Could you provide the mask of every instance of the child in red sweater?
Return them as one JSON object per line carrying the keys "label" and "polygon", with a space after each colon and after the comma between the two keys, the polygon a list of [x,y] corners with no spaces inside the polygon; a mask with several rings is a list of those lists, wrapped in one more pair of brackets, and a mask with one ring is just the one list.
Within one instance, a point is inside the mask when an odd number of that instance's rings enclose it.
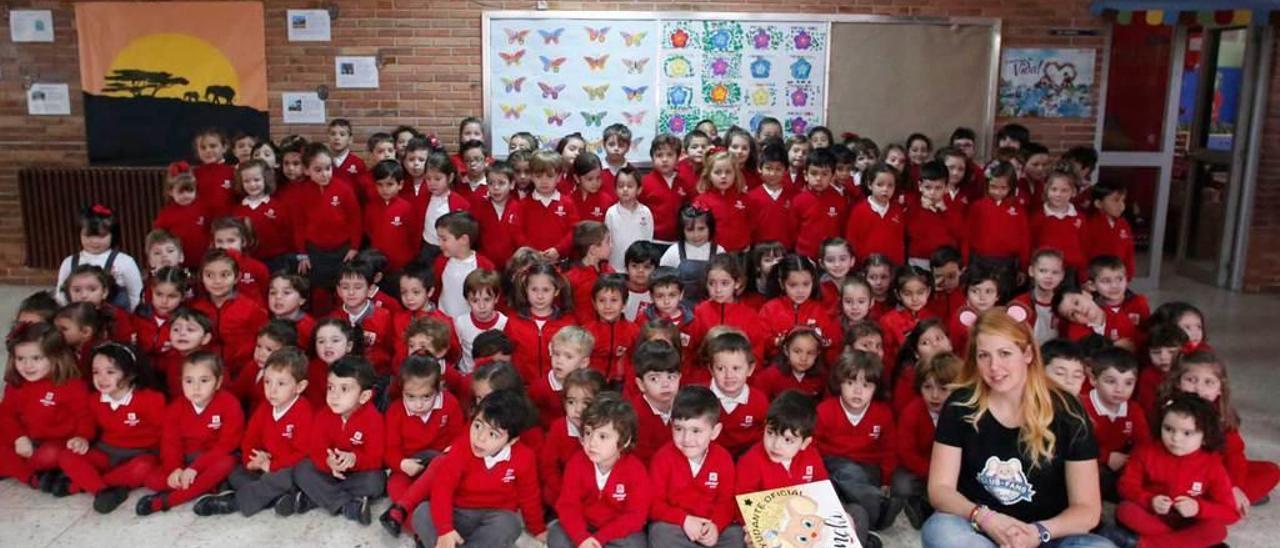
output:
{"label": "child in red sweater", "polygon": [[534,452],[522,443],[516,443],[522,433],[533,424],[533,410],[519,390],[497,390],[481,400],[467,438],[459,438],[433,469],[434,476],[418,480],[431,482],[430,499],[414,511],[412,522],[419,542],[425,546],[455,546],[463,543],[476,546],[512,546],[526,528],[540,542],[545,542],[547,537]]}
{"label": "child in red sweater", "polygon": [[654,168],[640,180],[639,202],[651,210],[653,220],[653,239],[661,244],[675,242],[680,235],[679,210],[693,198],[695,183],[701,179],[702,157],[708,145],[704,134],[700,139],[692,133],[685,137],[684,148],[688,149],[689,155],[677,162],[682,146],[681,141],[671,135],[657,135],[651,143],[650,154]]}
{"label": "child in red sweater", "polygon": [[[544,429],[550,427],[556,420],[565,416],[564,400],[565,396],[566,380],[573,372],[590,367],[591,353],[597,341],[589,331],[577,326],[571,325],[563,328],[553,336],[550,342],[550,368],[547,373],[529,382],[529,396],[531,401],[538,410],[538,422]],[[601,369],[594,369],[602,373]]]}
{"label": "child in red sweater", "polygon": [[268,320],[266,310],[259,302],[242,295],[236,288],[241,270],[231,252],[215,249],[206,253],[201,270],[205,296],[192,303],[191,307],[207,315],[214,323],[214,342],[218,345],[220,355],[231,376],[235,375],[243,365],[251,361],[257,332]]}
{"label": "child in red sweater", "polygon": [[508,161],[497,161],[486,168],[486,176],[488,191],[486,199],[473,200],[470,210],[480,225],[479,251],[495,265],[505,267],[517,248],[517,236],[515,232],[519,217],[519,200],[513,189],[514,170]]}
{"label": "child in red sweater", "polygon": [[929,265],[935,284],[931,295],[930,306],[934,311],[935,315],[945,320],[949,319],[964,302],[965,298],[965,292],[960,286],[960,281],[962,270],[960,253],[957,247],[945,246],[936,251],[929,257]]}
{"label": "child in red sweater", "polygon": [[461,166],[455,164],[458,174],[453,186],[453,191],[469,202],[486,199],[488,191],[488,185],[485,177],[487,164],[492,160],[483,141],[479,140],[469,140],[461,143],[457,157],[462,161]]}
{"label": "child in red sweater", "polygon": [[1157,393],[1188,341],[1186,333],[1175,325],[1156,323],[1146,333],[1148,363],[1139,372],[1135,399],[1145,414],[1150,415],[1156,408]]}
{"label": "child in red sweater", "polygon": [[257,259],[246,254],[248,249],[256,246],[255,234],[242,218],[228,217],[215,220],[211,226],[213,237],[213,248],[227,251],[237,264],[239,275],[236,286],[238,293],[265,306],[270,274],[266,265]]}
{"label": "child in red sweater", "polygon": [[[233,379],[229,389],[239,400],[244,408],[251,415],[267,399],[262,384],[265,379],[270,358],[276,352],[284,348],[298,346],[298,338],[296,328],[293,323],[285,320],[271,320],[259,330],[257,335],[252,360],[243,366]],[[303,379],[306,377],[306,368],[304,363]]]}
{"label": "child in red sweater", "polygon": [[951,206],[945,198],[948,174],[945,164],[938,159],[920,165],[919,193],[908,196],[906,209],[907,253],[908,262],[914,266],[929,269],[930,259],[935,252],[946,246],[959,247],[964,231],[964,215],[962,208]]}
{"label": "child in red sweater", "polygon": [[399,158],[396,151],[396,144],[391,134],[382,132],[376,132],[371,135],[366,142],[366,149],[370,155],[366,166],[372,166],[359,176],[357,182],[357,197],[363,205],[374,203],[380,198],[376,188],[377,177],[372,173],[377,164],[387,161],[393,161],[399,165]]}
{"label": "child in red sweater", "polygon": [[392,314],[389,310],[376,306],[370,297],[374,285],[375,273],[369,264],[360,260],[353,260],[344,264],[341,269],[337,291],[341,306],[329,317],[348,322],[362,340],[363,356],[368,360],[380,377],[390,375],[392,367],[391,360],[394,352]]}
{"label": "child in red sweater", "polygon": [[798,326],[813,329],[819,337],[828,359],[835,359],[843,345],[843,333],[823,302],[817,267],[811,259],[797,254],[788,254],[773,268],[768,292],[778,296],[765,303],[760,310],[760,316],[765,326],[766,338],[766,357],[773,357],[778,351],[781,340],[793,329]]}
{"label": "child in red sweater", "polygon": [[897,357],[897,364],[885,385],[891,389],[888,398],[896,417],[901,415],[918,394],[917,383],[920,365],[929,361],[936,355],[953,351],[952,344],[947,336],[944,323],[939,318],[928,318],[920,321],[906,337]]}
{"label": "child in red sweater", "polygon": [[635,454],[646,461],[665,444],[671,440],[672,407],[680,384],[681,366],[679,354],[671,344],[660,340],[653,340],[642,343],[637,347],[633,358],[635,367],[635,382],[638,394],[629,398],[636,411],[639,423],[636,439]]}
{"label": "child in red sweater", "polygon": [[353,129],[351,123],[346,119],[339,118],[331,120],[326,131],[328,147],[332,154],[333,179],[343,183],[356,195],[358,194],[358,182],[367,171],[364,161],[350,149],[353,138]]}
{"label": "child in red sweater", "polygon": [[743,532],[741,527],[733,523],[737,514],[734,499],[736,479],[734,462],[729,452],[714,441],[721,433],[720,414],[721,408],[716,396],[709,388],[698,386],[686,386],[681,388],[672,406],[671,423],[672,440],[661,447],[650,461],[649,474],[654,494],[648,531],[651,546],[672,546],[692,548],[696,546],[741,546]]}
{"label": "child in red sweater", "polygon": [[1169,546],[1176,547],[1214,546],[1226,539],[1228,527],[1240,518],[1232,498],[1232,480],[1215,452],[1222,448],[1224,433],[1213,405],[1192,395],[1181,394],[1163,405],[1156,418],[1154,433],[1160,437],[1159,442],[1137,447],[1117,486],[1123,499],[1116,510],[1117,521],[1135,533],[1139,547]]}
{"label": "child in red sweater", "polygon": [[612,253],[613,243],[609,230],[603,223],[592,220],[583,220],[573,227],[573,256],[576,260],[565,270],[565,276],[569,283],[573,297],[573,311],[576,322],[581,325],[586,325],[598,318],[593,309],[594,296],[592,289],[600,275],[614,272],[608,261]]}
{"label": "child in red sweater", "polygon": [[74,350],[80,377],[87,380],[91,375],[92,348],[107,340],[107,333],[111,320],[100,313],[96,306],[88,302],[70,303],[59,309],[52,323],[62,333],[64,342]]}
{"label": "child in red sweater", "polygon": [[305,349],[311,349],[312,336],[315,326],[315,319],[303,309],[310,292],[309,282],[306,277],[281,272],[274,274],[269,283],[267,309],[272,319],[284,320],[294,324],[297,332],[297,347]]}
{"label": "child in red sweater", "polygon": [[57,329],[49,323],[17,324],[6,342],[9,360],[5,375],[4,399],[0,401],[0,478],[10,478],[47,492],[60,482],[58,468],[60,454],[68,447],[69,440],[80,437],[82,441],[93,437],[94,424],[89,409],[89,394],[76,363],[74,351],[64,342]]}
{"label": "child in red sweater", "polygon": [[576,452],[566,465],[564,486],[555,504],[558,520],[549,530],[548,545],[553,548],[571,548],[579,546],[647,546],[645,533],[652,497],[645,463],[630,453],[629,448],[634,444],[637,425],[636,415],[630,404],[615,394],[609,393],[594,401],[582,414],[583,451]]}
{"label": "child in red sweater", "polygon": [[[769,402],[761,431],[761,440],[754,443],[737,461],[735,491],[738,495],[827,480],[827,470],[816,447],[812,445],[817,416],[815,400],[795,390],[787,390]],[[859,531],[865,531],[866,527],[859,527]]]}
{"label": "child in red sweater", "polygon": [[722,430],[718,442],[736,457],[741,455],[758,440],[763,431],[769,399],[761,389],[749,387],[748,380],[756,369],[750,341],[739,331],[728,328],[706,341],[703,352],[710,358],[711,378],[710,388],[721,403]]}
{"label": "child in red sweater", "polygon": [[1027,273],[1030,286],[1027,291],[1010,300],[1009,306],[1019,306],[1030,316],[1023,320],[1031,326],[1034,339],[1038,344],[1059,337],[1060,333],[1059,317],[1054,310],[1053,301],[1059,289],[1066,280],[1067,276],[1063,254],[1055,248],[1042,248],[1036,250],[1031,257]]}
{"label": "child in red sweater", "polygon": [[884,162],[868,168],[862,177],[870,193],[866,200],[855,205],[849,216],[845,237],[853,246],[858,262],[865,262],[872,254],[883,254],[893,265],[904,264],[906,257],[904,215],[900,205],[892,199],[898,184],[899,174]]}
{"label": "child in red sweater", "polygon": [[962,241],[962,252],[969,265],[982,264],[999,272],[1002,287],[1011,288],[1017,286],[1017,280],[1029,262],[1030,246],[1027,211],[1013,196],[1013,185],[1017,176],[1015,166],[1009,162],[997,161],[991,169],[986,189],[986,196],[972,204],[968,209],[966,221],[968,231]]}
{"label": "child in red sweater", "polygon": [[816,400],[820,398],[826,389],[826,371],[822,337],[814,328],[799,326],[790,330],[779,343],[779,351],[773,361],[773,365],[754,377],[752,383],[764,393],[767,399],[771,400],[787,390],[796,390]]}
{"label": "child in red sweater", "polygon": [[328,314],[333,307],[332,291],[337,284],[341,264],[355,257],[362,240],[360,207],[354,192],[348,184],[335,183],[335,162],[333,154],[323,144],[313,143],[305,148],[302,159],[310,179],[299,188],[297,195],[297,211],[306,211],[306,215],[299,215],[295,224],[295,248],[300,250],[298,261],[298,274],[309,276],[312,292],[310,299],[313,312],[318,315]]}
{"label": "child in red sweater", "polygon": [[313,418],[313,411],[308,401],[301,396],[307,385],[307,357],[300,349],[290,347],[273,353],[266,359],[261,381],[257,386],[266,405],[259,406],[252,414],[240,447],[242,461],[227,478],[235,492],[204,497],[195,503],[193,510],[199,516],[229,514],[238,511],[247,517],[274,505],[276,514],[286,518],[297,510],[298,491],[294,478],[295,466],[307,458]]}
{"label": "child in red sweater", "polygon": [[1084,251],[1089,261],[1100,256],[1114,256],[1120,258],[1124,266],[1128,278],[1132,279],[1136,271],[1134,234],[1128,222],[1123,216],[1126,208],[1126,189],[1118,183],[1104,181],[1092,186],[1091,195],[1096,212],[1091,215],[1085,223],[1083,234]]}
{"label": "child in red sweater", "polygon": [[365,204],[363,226],[371,247],[381,251],[388,261],[383,279],[396,279],[400,271],[418,255],[422,237],[416,229],[421,213],[416,213],[412,204],[400,195],[404,174],[400,163],[393,160],[385,160],[375,165],[372,172],[376,194]]}
{"label": "child in red sweater", "polygon": [[[466,421],[457,398],[443,388],[442,369],[438,360],[428,356],[414,355],[406,359],[400,369],[401,398],[391,403],[386,414],[386,463],[392,469],[387,484],[388,496],[396,501],[424,471],[430,462],[442,454],[464,431]],[[406,516],[402,507],[396,523],[402,523]]]}
{"label": "child in red sweater", "polygon": [[[601,143],[605,152],[602,174],[601,172],[602,187],[605,192],[616,195],[616,180],[619,173],[626,168],[633,168],[627,158],[633,142],[633,135],[631,129],[622,123],[614,123],[604,128],[601,138]],[[673,156],[671,165],[674,169],[674,157]]]}
{"label": "child in red sweater", "polygon": [[520,372],[523,379],[532,380],[546,373],[550,366],[548,344],[558,331],[572,322],[566,311],[570,298],[568,284],[563,277],[551,264],[539,261],[528,268],[513,281],[516,294],[515,303],[517,311],[509,320],[505,330],[516,346],[513,362]]}
{"label": "child in red sweater", "polygon": [[981,263],[969,265],[962,277],[962,284],[965,296],[965,303],[957,309],[948,320],[948,332],[953,348],[962,355],[967,352],[969,340],[969,328],[981,313],[995,306],[1002,296],[1001,274],[991,266]]}
{"label": "child in red sweater", "polygon": [[181,395],[175,395],[167,409],[161,438],[160,465],[147,480],[146,487],[157,492],[140,498],[135,508],[137,514],[142,517],[158,511],[164,511],[210,492],[228,477],[235,465],[234,451],[239,448],[244,428],[244,418],[239,401],[227,391],[221,390],[224,374],[222,361],[215,353],[203,351],[187,356],[181,368]]}
{"label": "child in red sweater", "polygon": [[601,176],[602,171],[600,159],[596,154],[580,154],[573,162],[571,170],[575,184],[569,193],[578,209],[581,220],[589,220],[603,223],[605,217],[605,213],[617,200],[611,180],[607,186]]}
{"label": "child in red sweater", "polygon": [[591,367],[603,373],[609,383],[623,387],[624,394],[633,395],[634,385],[627,386],[627,381],[634,377],[632,363],[630,357],[635,344],[639,326],[623,317],[624,296],[628,290],[624,276],[619,274],[607,274],[596,280],[590,291],[595,311],[595,318],[584,327],[594,337],[595,345],[591,353]]}
{"label": "child in red sweater", "polygon": [[206,202],[198,199],[196,178],[188,173],[181,173],[168,179],[165,186],[167,202],[158,213],[152,224],[152,229],[163,230],[180,239],[185,265],[189,268],[194,268],[198,266],[204,250],[208,248],[210,243],[209,227],[213,219]]}
{"label": "child in red sweater", "polygon": [[1140,327],[1150,316],[1150,307],[1146,297],[1129,290],[1129,278],[1125,265],[1119,257],[1104,255],[1093,258],[1090,262],[1088,287],[1095,293],[1095,298],[1106,315],[1106,327],[1103,335],[1120,345],[1134,350],[1142,343]]}
{"label": "child in red sweater", "polygon": [[214,335],[213,321],[204,313],[193,308],[183,307],[174,312],[171,319],[167,349],[159,353],[153,364],[153,368],[162,378],[159,384],[163,387],[170,401],[180,398],[183,392],[182,385],[182,367],[187,358],[198,352],[210,350]]}
{"label": "child in red sweater", "polygon": [[[446,338],[456,338],[461,346],[461,356],[458,362],[458,369],[465,374],[475,370],[476,358],[473,354],[475,341],[484,331],[505,329],[509,319],[507,315],[498,310],[503,282],[501,274],[492,270],[478,269],[468,274],[464,281],[463,291],[469,309],[468,313],[454,317],[452,321],[453,331],[456,335],[449,334]],[[446,349],[452,341],[445,340]]]}
{"label": "child in red sweater", "polygon": [[585,410],[605,387],[603,375],[593,369],[583,368],[574,371],[564,378],[562,394],[563,415],[553,421],[547,429],[546,439],[538,450],[539,479],[542,486],[542,499],[545,506],[554,507],[559,498],[563,483],[565,469],[571,457],[583,451],[582,437],[582,417]]}
{"label": "child in red sweater", "polygon": [[1058,250],[1063,256],[1071,280],[1084,273],[1087,263],[1084,248],[1084,215],[1076,209],[1072,202],[1076,190],[1078,177],[1073,170],[1054,170],[1048,177],[1045,189],[1045,202],[1042,206],[1031,211],[1030,227],[1031,232],[1030,239],[1032,249],[1050,248]]}
{"label": "child in red sweater", "polygon": [[233,184],[235,177],[235,168],[225,162],[227,149],[227,137],[216,128],[207,128],[198,132],[194,139],[194,146],[199,164],[191,169],[198,187],[199,199],[204,202],[211,219],[221,218],[230,214],[236,203],[236,196]]}
{"label": "child in red sweater", "polygon": [[276,179],[275,170],[262,160],[251,160],[237,166],[236,179],[236,190],[242,197],[232,212],[233,217],[243,220],[256,237],[257,245],[253,247],[252,256],[264,263],[270,273],[284,269],[290,265],[298,250],[294,248],[293,207],[282,199],[276,197]]}
{"label": "child in red sweater", "polygon": [[294,478],[301,492],[295,509],[302,513],[317,506],[363,525],[371,524],[370,499],[382,496],[387,479],[384,471],[385,431],[383,417],[371,402],[376,374],[367,360],[358,356],[346,356],[332,364],[327,378],[326,409],[317,410],[312,426],[312,434],[306,445],[309,458],[302,459],[295,469]]}
{"label": "child in red sweater", "polygon": [[1099,451],[1099,467],[1102,495],[1105,500],[1118,501],[1117,483],[1134,449],[1151,440],[1147,422],[1141,410],[1131,401],[1137,381],[1138,371],[1137,360],[1130,351],[1117,347],[1112,347],[1095,352],[1089,359],[1089,381],[1094,388],[1082,400],[1085,409],[1093,423],[1093,430]]}
{"label": "child in red sweater", "polygon": [[796,247],[797,233],[795,198],[802,189],[784,183],[784,174],[787,169],[787,155],[782,146],[770,142],[761,152],[760,163],[761,185],[748,191],[746,197],[748,210],[753,220],[751,240],[753,244],[770,241],[780,242],[787,250]]}
{"label": "child in red sweater", "polygon": [[[894,472],[890,495],[895,499],[890,508],[891,515],[899,507],[904,510],[912,527],[918,530],[933,512],[928,500],[926,490],[937,418],[952,390],[951,385],[957,378],[963,366],[963,361],[950,352],[942,352],[922,361],[917,365],[914,387],[916,395],[900,414],[896,434],[898,462],[902,465]],[[884,521],[891,523],[894,516],[889,515]]]}
{"label": "child in red sweater", "polygon": [[[807,186],[800,190],[794,200],[792,210],[795,216],[796,235],[795,252],[804,257],[819,257],[821,242],[841,235],[846,227],[848,216],[848,202],[843,195],[832,186],[835,163],[835,156],[830,150],[823,148],[807,153],[807,158],[804,162],[807,176],[801,179],[801,183],[807,182]],[[764,219],[754,219],[758,222]]]}
{"label": "child in red sweater", "polygon": [[516,229],[518,245],[528,246],[539,252],[546,260],[555,261],[568,256],[572,242],[572,229],[580,218],[578,209],[572,197],[556,189],[564,160],[558,154],[545,150],[540,150],[533,155],[529,162],[531,175],[534,181],[534,192],[522,201],[520,206],[521,214]]}
{"label": "child in red sweater", "polygon": [[[832,369],[829,386],[832,396],[819,404],[816,431],[816,441],[837,492],[843,501],[854,504],[851,512],[855,522],[870,524],[871,529],[878,530],[888,525],[882,518],[888,518],[889,487],[897,461],[894,438],[896,428],[889,406],[877,400],[883,370],[880,360],[869,352],[851,351],[843,354]],[[866,521],[860,520],[865,511]]]}
{"label": "child in red sweater", "polygon": [[883,333],[884,354],[886,367],[884,373],[885,379],[896,379],[893,364],[897,364],[897,356],[903,345],[907,336],[921,320],[933,317],[933,311],[927,307],[934,284],[929,270],[910,265],[905,265],[898,268],[894,277],[894,300],[897,304],[894,309],[881,316],[879,323]]}
{"label": "child in red sweater", "polygon": [[[703,170],[705,154],[713,146],[713,140],[709,135],[702,131],[695,129],[685,135],[682,142],[683,154],[676,165],[675,172],[686,185],[691,185],[700,179]],[[674,241],[674,235],[669,239],[658,237],[659,241]],[[678,203],[670,210],[673,215],[677,210],[680,204]],[[677,157],[681,154],[681,150],[675,150]],[[674,231],[674,216],[671,225]],[[649,207],[654,208],[651,204],[645,202]],[[655,219],[658,213],[655,208]],[[642,192],[642,196],[647,193]]]}
{"label": "child in red sweater", "polygon": [[117,343],[106,343],[93,350],[93,382],[100,395],[89,404],[93,426],[98,433],[97,440],[92,442],[87,438],[72,438],[58,457],[58,464],[67,479],[54,485],[52,491],[56,496],[70,492],[86,492],[94,495],[94,509],[100,513],[110,513],[127,499],[130,490],[143,486],[147,478],[159,464],[157,457],[165,410],[164,395],[149,386],[153,379],[134,349]]}
{"label": "child in red sweater", "polygon": [[745,194],[748,188],[741,172],[736,169],[733,156],[728,152],[717,152],[707,159],[707,167],[697,185],[698,196],[694,199],[693,206],[703,211],[710,211],[716,222],[716,230],[713,241],[729,252],[742,252],[751,244],[751,223],[745,198]]}

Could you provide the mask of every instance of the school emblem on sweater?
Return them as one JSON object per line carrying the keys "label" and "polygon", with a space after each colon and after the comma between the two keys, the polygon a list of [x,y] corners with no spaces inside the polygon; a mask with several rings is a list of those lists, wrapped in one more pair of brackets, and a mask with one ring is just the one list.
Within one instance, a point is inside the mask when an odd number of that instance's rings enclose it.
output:
{"label": "school emblem on sweater", "polygon": [[838,214],[837,210],[833,207],[829,207],[827,211],[828,216],[833,218],[838,216]]}
{"label": "school emblem on sweater", "polygon": [[399,227],[403,225],[403,222],[400,216],[394,216],[392,219],[390,224],[395,227]]}
{"label": "school emblem on sweater", "polygon": [[282,432],[282,437],[289,439],[293,439],[294,435],[295,425],[293,424],[286,424],[285,427],[283,434]]}
{"label": "school emblem on sweater", "polygon": [[880,438],[882,431],[881,425],[873,425],[871,435],[872,438],[877,440]]}
{"label": "school emblem on sweater", "polygon": [[276,219],[277,215],[274,209],[269,209],[264,212],[264,216],[268,219]]}
{"label": "school emblem on sweater", "polygon": [[196,225],[199,226],[204,226],[205,224],[205,217],[203,216],[198,216],[196,220]]}
{"label": "school emblem on sweater", "polygon": [[814,469],[813,465],[806,465],[804,471],[802,475],[801,480],[805,482],[812,482],[814,475]]}
{"label": "school emblem on sweater", "polygon": [[566,214],[562,205],[558,205],[556,210],[554,214],[560,217],[564,217]]}
{"label": "school emblem on sweater", "polygon": [[137,426],[140,422],[134,412],[128,412],[125,419],[124,424],[131,427]]}
{"label": "school emblem on sweater", "polygon": [[350,439],[350,443],[354,446],[359,446],[363,445],[364,440],[362,431],[355,431]]}
{"label": "school emblem on sweater", "polygon": [[515,469],[513,468],[507,468],[504,473],[502,480],[503,483],[511,483],[516,480]]}
{"label": "school emblem on sweater", "polygon": [[353,164],[348,167],[347,171],[352,174],[357,174],[358,171],[357,167]]}
{"label": "school emblem on sweater", "polygon": [[623,484],[616,484],[614,493],[612,494],[612,498],[616,501],[621,502],[625,501],[627,497],[627,493]]}
{"label": "school emblem on sweater", "polygon": [[734,207],[735,209],[744,210],[746,209],[745,203],[740,200],[738,200],[734,202]]}
{"label": "school emblem on sweater", "polygon": [[754,423],[754,417],[751,415],[746,415],[743,419],[741,426],[743,428],[751,428]]}
{"label": "school emblem on sweater", "polygon": [[337,196],[333,196],[331,199],[331,206],[336,207],[340,206],[341,204],[340,198]]}
{"label": "school emblem on sweater", "polygon": [[216,414],[211,417],[208,427],[213,430],[220,430],[222,426],[221,416]]}
{"label": "school emblem on sweater", "polygon": [[1127,436],[1131,435],[1133,428],[1132,421],[1125,420],[1123,428],[1123,433]]}
{"label": "school emblem on sweater", "polygon": [[39,402],[42,406],[49,407],[56,405],[56,402],[54,398],[54,393],[50,391],[51,392],[47,392],[44,396]]}
{"label": "school emblem on sweater", "polygon": [[982,471],[978,473],[977,480],[986,490],[1000,502],[1007,506],[1015,504],[1021,501],[1031,502],[1035,494],[1035,490],[1028,481],[1022,467],[1021,461],[1016,458],[1011,458],[1003,461],[995,456],[990,456],[987,460]]}
{"label": "school emblem on sweater", "polygon": [[1203,486],[1202,482],[1196,481],[1192,483],[1190,488],[1188,491],[1188,495],[1194,497],[1201,496],[1203,493]]}
{"label": "school emblem on sweater", "polygon": [[222,183],[221,184],[222,188],[227,189],[231,189],[232,187],[232,181],[229,179],[224,179]]}
{"label": "school emblem on sweater", "polygon": [[718,480],[718,472],[709,472],[707,482],[706,480],[705,486],[712,489],[718,488],[719,481]]}
{"label": "school emblem on sweater", "polygon": [[1016,207],[1012,205],[1008,208],[1007,213],[1011,216],[1016,216],[1018,215],[1018,211]]}

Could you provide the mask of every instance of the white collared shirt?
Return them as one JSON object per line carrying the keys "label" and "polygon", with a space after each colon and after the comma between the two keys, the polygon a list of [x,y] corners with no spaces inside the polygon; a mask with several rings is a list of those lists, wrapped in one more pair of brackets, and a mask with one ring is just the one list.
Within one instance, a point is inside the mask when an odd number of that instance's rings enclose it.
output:
{"label": "white collared shirt", "polygon": [[545,207],[548,207],[552,202],[561,200],[561,196],[558,190],[547,196],[545,196],[535,191],[531,196]]}
{"label": "white collared shirt", "polygon": [[729,396],[719,389],[717,383],[713,381],[710,385],[710,389],[719,400],[726,413],[731,415],[738,406],[747,404],[749,400],[749,387],[744,386],[737,396]]}
{"label": "white collared shirt", "polygon": [[263,195],[262,197],[255,199],[248,197],[243,198],[241,202],[244,206],[248,207],[253,210],[258,209],[261,205],[269,203],[271,197],[268,195]]}
{"label": "white collared shirt", "polygon": [[499,463],[510,460],[511,456],[511,445],[507,444],[499,452],[494,455],[484,457],[484,462],[487,469],[491,469]]}
{"label": "white collared shirt", "polygon": [[[197,415],[201,415],[208,407],[208,403],[204,406],[200,406],[195,404],[189,400],[188,400],[191,404],[196,414]],[[213,400],[210,400],[210,404],[211,402]]]}
{"label": "white collared shirt", "polygon": [[769,195],[772,200],[777,201],[784,189],[780,184],[776,191],[772,189],[767,185],[761,185],[764,191]]}
{"label": "white collared shirt", "polygon": [[701,469],[705,463],[708,454],[704,454],[701,459],[696,460],[692,459],[687,459],[691,468],[692,476],[696,478],[699,474]]}
{"label": "white collared shirt", "polygon": [[369,312],[374,305],[372,300],[367,300],[365,304],[356,314],[346,310],[345,304],[342,308],[343,312],[345,312],[348,318],[348,323],[353,326],[355,326],[365,314]]}
{"label": "white collared shirt", "polygon": [[339,166],[343,165],[351,152],[349,148],[338,156],[333,157],[332,164],[334,171],[337,171]]}
{"label": "white collared shirt", "polygon": [[604,487],[607,483],[611,473],[612,469],[602,472],[599,466],[593,464],[593,468],[595,472],[595,479],[598,490],[603,491]]}
{"label": "white collared shirt", "polygon": [[870,404],[860,412],[855,414],[849,411],[841,401],[841,408],[849,421],[854,426],[858,426],[861,420],[864,418],[867,411],[870,407]]}
{"label": "white collared shirt", "polygon": [[647,396],[641,396],[648,405],[654,414],[658,415],[664,423],[669,425],[671,420],[671,414],[670,410],[663,412],[654,406]]}
{"label": "white collared shirt", "polygon": [[487,186],[487,179],[483,177],[476,181],[472,181],[468,180],[467,183],[473,192],[477,191],[481,186]]}
{"label": "white collared shirt", "polygon": [[1095,409],[1099,415],[1107,418],[1112,421],[1122,418],[1127,417],[1127,410],[1128,402],[1123,402],[1113,411],[1107,408],[1105,404],[1100,399],[1098,395],[1098,390],[1095,388],[1090,391],[1089,397]]}
{"label": "white collared shirt", "polygon": [[109,404],[113,411],[117,410],[121,407],[129,405],[131,402],[134,391],[131,389],[123,396],[117,400],[112,398],[105,392],[101,393],[99,400],[100,402]]}
{"label": "white collared shirt", "polygon": [[286,404],[280,408],[273,407],[272,412],[273,420],[278,421],[285,415],[286,415],[291,408],[298,400],[298,396],[296,396]]}
{"label": "white collared shirt", "polygon": [[[425,414],[420,415],[416,415],[409,410],[407,400],[404,402],[406,414],[412,417],[416,417],[424,423],[428,422],[433,412],[443,407],[443,398],[441,393],[437,392],[435,395],[432,403]],[[442,367],[444,363],[442,360]]]}
{"label": "white collared shirt", "polygon": [[569,437],[577,439],[581,437],[581,432],[578,426],[571,421],[566,418],[567,433]]}
{"label": "white collared shirt", "polygon": [[882,205],[877,203],[874,199],[868,197],[867,202],[872,210],[882,218],[886,216],[890,206],[888,203]]}
{"label": "white collared shirt", "polygon": [[1076,210],[1073,204],[1068,203],[1066,208],[1060,212],[1053,211],[1050,207],[1048,203],[1044,203],[1043,209],[1046,216],[1061,219],[1078,216]]}
{"label": "white collared shirt", "polygon": [[935,413],[931,411],[928,411],[929,414],[932,422],[936,429],[940,414],[939,413]]}
{"label": "white collared shirt", "polygon": [[563,389],[563,383],[555,378],[554,371],[548,371],[547,376],[548,383],[552,390],[556,392],[561,392]]}

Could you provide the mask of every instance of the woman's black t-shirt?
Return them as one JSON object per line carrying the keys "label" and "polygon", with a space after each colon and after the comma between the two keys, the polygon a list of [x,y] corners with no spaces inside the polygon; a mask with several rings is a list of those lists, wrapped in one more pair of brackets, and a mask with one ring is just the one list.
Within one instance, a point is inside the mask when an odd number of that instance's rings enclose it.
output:
{"label": "woman's black t-shirt", "polygon": [[973,502],[1028,523],[1049,519],[1059,514],[1068,507],[1065,461],[1086,461],[1098,458],[1098,451],[1087,416],[1081,404],[1072,397],[1064,407],[1055,397],[1055,412],[1050,428],[1057,437],[1052,458],[1035,468],[1020,446],[1018,429],[1004,427],[988,411],[974,426],[966,420],[976,409],[962,405],[974,393],[972,388],[955,390],[944,405],[937,424],[936,442],[962,449],[962,459],[957,486],[959,492]]}

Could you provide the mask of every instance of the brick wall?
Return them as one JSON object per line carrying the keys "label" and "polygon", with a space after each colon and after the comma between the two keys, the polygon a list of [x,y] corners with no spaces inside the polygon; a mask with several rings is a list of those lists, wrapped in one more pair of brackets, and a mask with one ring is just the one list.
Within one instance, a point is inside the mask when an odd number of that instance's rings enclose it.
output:
{"label": "brick wall", "polygon": [[[317,8],[313,0],[266,1],[266,37],[271,121],[273,137],[295,132],[315,138],[322,134],[319,126],[288,126],[282,123],[280,92],[313,89],[322,82],[333,88],[333,55],[373,55],[381,48],[388,65],[381,70],[379,90],[332,90],[326,109],[329,115],[351,118],[356,127],[357,144],[371,132],[404,122],[436,133],[452,146],[458,119],[482,112],[480,18],[483,9],[532,9],[534,1],[477,1],[338,0],[339,16],[334,22],[332,43],[288,43],[283,22],[286,8]],[[10,7],[53,9],[56,40],[53,44],[12,44],[8,39],[8,17],[0,17],[0,282],[32,283],[52,280],[49,273],[23,268],[22,220],[18,208],[16,172],[21,167],[36,164],[80,165],[86,161],[73,2],[14,0]],[[1087,13],[1088,0],[803,0],[792,2],[749,0],[703,2],[653,1],[550,1],[552,10],[747,11],[865,14],[900,16],[977,16],[1002,19],[1004,46],[1104,47],[1103,37],[1053,37],[1048,30],[1062,27],[1103,29],[1107,23]],[[23,82],[26,75],[47,82],[68,82],[72,93],[72,117],[27,117]],[[1031,129],[1035,138],[1057,152],[1075,144],[1092,144],[1094,120],[1019,120]],[[1280,257],[1273,255],[1272,284],[1280,275]],[[1280,222],[1271,217],[1273,243],[1280,239]],[[1280,181],[1280,159],[1272,170]],[[1280,125],[1280,111],[1268,123]],[[1272,185],[1272,202],[1276,202],[1276,185]],[[1011,120],[996,119],[997,126]]]}

